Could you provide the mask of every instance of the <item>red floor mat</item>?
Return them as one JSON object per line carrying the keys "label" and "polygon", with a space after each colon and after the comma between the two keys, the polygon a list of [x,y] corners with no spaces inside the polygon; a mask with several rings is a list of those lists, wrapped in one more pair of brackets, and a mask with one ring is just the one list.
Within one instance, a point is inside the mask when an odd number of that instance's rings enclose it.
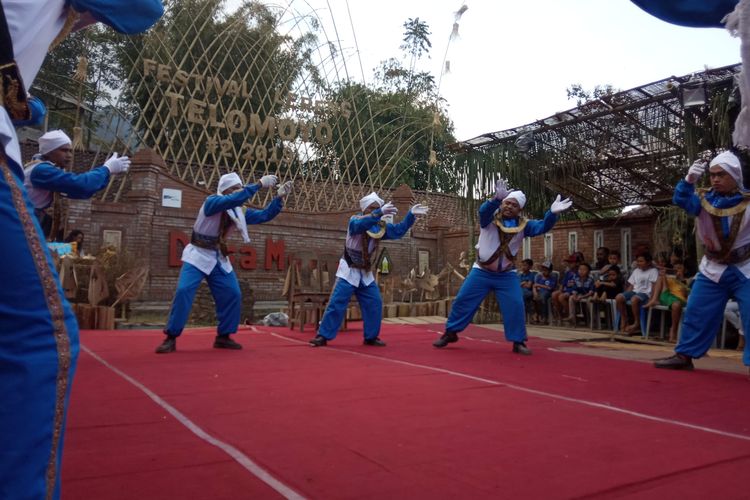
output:
{"label": "red floor mat", "polygon": [[[310,498],[519,498],[625,497],[660,498],[667,496],[744,498],[740,479],[750,463],[749,382],[739,375],[706,371],[687,373],[656,370],[647,364],[556,352],[557,343],[532,339],[533,357],[514,356],[499,334],[472,326],[460,342],[438,351],[429,344],[437,337],[430,326],[384,325],[381,337],[389,344],[385,349],[361,345],[362,335],[356,324],[324,348],[312,349],[303,342],[312,336],[277,327],[243,331],[235,337],[247,347],[241,351],[212,350],[212,329],[189,330],[179,339],[177,353],[156,356],[152,351],[162,338],[156,331],[83,332],[82,344],[105,362],[142,384],[212,437],[234,447],[288,489],[274,490],[221,450],[195,435],[153,400],[89,354],[82,353],[74,385],[63,466],[64,498],[212,498],[275,498],[295,492]],[[595,406],[608,404],[622,411]]]}

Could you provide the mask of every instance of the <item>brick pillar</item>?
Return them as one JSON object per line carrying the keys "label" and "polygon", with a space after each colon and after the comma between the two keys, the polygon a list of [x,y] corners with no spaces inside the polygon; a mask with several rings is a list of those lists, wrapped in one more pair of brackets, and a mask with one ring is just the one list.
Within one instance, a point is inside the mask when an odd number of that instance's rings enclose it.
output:
{"label": "brick pillar", "polygon": [[404,217],[412,205],[414,200],[414,193],[408,185],[402,184],[393,192],[391,202],[398,208],[400,217]]}
{"label": "brick pillar", "polygon": [[[395,222],[400,222],[406,214],[413,203],[414,197],[414,193],[408,185],[402,184],[392,193],[391,202],[398,208],[399,212],[395,219]],[[416,262],[417,258],[417,250],[414,245],[408,245],[408,257],[406,262]],[[408,232],[403,239],[410,239],[412,232]]]}
{"label": "brick pillar", "polygon": [[436,218],[429,219],[427,227],[430,232],[434,232],[437,236],[436,245],[436,253],[437,253],[435,262],[436,266],[436,273],[440,271],[447,263],[447,259],[446,258],[447,252],[445,248],[445,234],[451,227],[451,223],[446,219],[440,216],[434,217]]}
{"label": "brick pillar", "polygon": [[158,178],[162,171],[166,171],[166,165],[162,157],[151,149],[142,149],[135,154],[131,160],[131,166],[128,173],[131,183],[131,187],[129,191],[125,196],[128,201],[142,203],[151,203],[156,205],[148,205],[152,208],[158,205],[162,194],[157,192]]}
{"label": "brick pillar", "polygon": [[[152,222],[156,209],[160,206],[161,193],[157,192],[159,176],[166,168],[166,164],[161,156],[151,149],[141,149],[131,159],[131,165],[128,174],[131,186],[127,193],[123,196],[125,202],[133,204],[136,208],[136,225],[139,229],[136,234],[129,234],[123,246],[142,262],[151,262],[151,253],[152,245],[156,243],[152,239],[153,231]],[[141,296],[150,297],[151,275],[145,286]]]}

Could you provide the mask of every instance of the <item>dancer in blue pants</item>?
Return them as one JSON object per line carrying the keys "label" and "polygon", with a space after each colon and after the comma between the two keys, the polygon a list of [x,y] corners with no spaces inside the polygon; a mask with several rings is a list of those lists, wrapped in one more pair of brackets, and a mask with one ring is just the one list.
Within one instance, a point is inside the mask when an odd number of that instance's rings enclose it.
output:
{"label": "dancer in blue pants", "polygon": [[502,313],[506,340],[513,342],[513,351],[522,354],[532,354],[526,344],[525,309],[520,281],[515,268],[515,259],[525,237],[538,236],[552,229],[557,220],[557,215],[572,205],[571,199],[562,200],[559,194],[542,220],[529,220],[519,216],[526,202],[526,197],[522,191],[508,191],[506,180],[500,179],[496,183],[495,196],[482,204],[479,210],[480,234],[477,246],[477,261],[462,285],[453,303],[445,328],[445,333],[432,344],[436,347],[441,348],[458,341],[458,333],[466,328],[488,293],[494,292]]}
{"label": "dancer in blue pants", "polygon": [[343,256],[340,260],[333,291],[315,338],[308,341],[312,347],[326,346],[327,342],[334,339],[342,323],[352,294],[356,295],[362,314],[364,329],[364,345],[381,346],[387,345],[379,338],[382,315],[382,299],[371,269],[374,263],[372,257],[376,257],[379,240],[390,240],[402,238],[414,223],[416,215],[425,215],[428,211],[428,207],[418,204],[414,205],[400,223],[394,224],[381,220],[382,216],[391,216],[397,213],[397,208],[390,202],[386,204],[376,193],[372,192],[360,200],[361,213],[350,217]]}
{"label": "dancer in blue pants", "polygon": [[79,349],[78,325],[60,286],[44,236],[25,188],[21,154],[14,125],[27,123],[33,116],[27,93],[53,41],[63,39],[76,24],[76,18],[102,21],[122,33],[135,33],[147,30],[163,13],[161,0],[3,0],[0,4],[0,78],[2,82],[0,104],[0,257],[0,499],[58,499],[60,495],[60,470],[69,397]]}
{"label": "dancer in blue pants", "polygon": [[261,224],[271,220],[283,209],[282,199],[291,192],[292,185],[290,181],[282,185],[273,201],[263,210],[247,209],[244,215],[240,207],[262,187],[270,188],[276,185],[278,179],[273,175],[262,176],[259,183],[243,186],[241,179],[235,172],[220,177],[216,195],[209,196],[201,207],[191,235],[191,243],[185,247],[182,256],[183,263],[165,331],[166,338],[156,349],[156,353],[170,353],[176,351],[176,340],[186,325],[196,292],[201,282],[206,279],[215,302],[218,325],[214,348],[241,349],[241,345],[229,337],[237,331],[241,313],[241,294],[238,281],[226,252],[226,238],[234,231],[239,232],[245,244],[250,242],[247,229],[247,224]]}
{"label": "dancer in blue pants", "polygon": [[[701,358],[709,349],[720,327],[725,307],[729,299],[733,298],[737,301],[740,311],[750,311],[750,209],[750,192],[744,188],[741,165],[737,156],[730,152],[724,152],[715,157],[709,164],[710,190],[696,189],[695,184],[706,171],[705,162],[697,161],[691,166],[685,179],[678,182],[672,201],[691,215],[696,216],[696,229],[705,251],[683,315],[681,336],[672,357],[655,361],[656,368],[681,369],[693,370],[692,358]],[[750,366],[750,343],[746,343],[743,356],[744,365]],[[742,314],[744,332],[750,331],[750,314]]]}

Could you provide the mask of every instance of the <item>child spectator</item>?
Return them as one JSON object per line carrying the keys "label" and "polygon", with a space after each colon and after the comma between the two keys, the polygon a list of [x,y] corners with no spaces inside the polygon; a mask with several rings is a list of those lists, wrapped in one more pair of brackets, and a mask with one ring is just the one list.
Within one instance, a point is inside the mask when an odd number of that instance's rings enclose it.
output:
{"label": "child spectator", "polygon": [[603,302],[609,299],[615,299],[617,295],[623,292],[623,280],[619,266],[615,265],[608,265],[606,271],[600,274],[600,279],[595,281],[595,292],[593,300]]}
{"label": "child spectator", "polygon": [[655,266],[659,270],[663,268],[671,272],[673,268],[673,263],[672,265],[673,260],[666,252],[662,251],[663,252],[658,252],[654,260]]}
{"label": "child spectator", "polygon": [[[649,252],[645,251],[636,258],[636,267],[631,274],[627,281],[626,291],[616,296],[616,302],[617,310],[619,311],[624,332],[631,335],[636,334],[640,331],[640,312],[641,304],[647,302],[652,295],[653,287],[659,276],[659,272],[656,268],[652,266],[652,257]],[[633,316],[633,323],[629,322],[626,304],[629,299],[631,303],[631,309]]]}
{"label": "child spectator", "polygon": [[566,271],[560,283],[560,288],[552,293],[552,303],[553,313],[558,320],[568,316],[568,301],[571,293],[574,289],[575,285],[575,279],[577,276],[577,269],[580,262],[576,254],[572,254],[563,260]]}
{"label": "child spectator", "polygon": [[685,271],[685,266],[681,261],[673,260],[673,269],[657,266],[659,273],[658,278],[654,285],[650,300],[643,307],[652,307],[656,305],[660,305],[668,307],[671,312],[671,323],[669,335],[669,342],[676,342],[679,325],[683,308],[686,304],[689,291],[688,282]]}
{"label": "child spectator", "polygon": [[533,285],[536,272],[532,271],[533,263],[533,259],[523,259],[520,264],[520,268],[518,274],[522,291],[524,303],[527,313],[529,310],[533,294]]}
{"label": "child spectator", "polygon": [[574,280],[574,285],[569,295],[568,310],[570,314],[563,320],[574,325],[576,320],[575,309],[576,303],[587,300],[594,295],[594,280],[591,274],[591,266],[587,263],[583,262],[578,265],[578,273]]}
{"label": "child spectator", "polygon": [[610,251],[607,261],[608,263],[600,269],[600,276],[604,275],[611,266],[617,266],[620,270],[621,277],[624,270],[620,264],[620,252],[616,249]]}
{"label": "child spectator", "polygon": [[540,265],[540,271],[535,278],[533,288],[533,299],[535,311],[535,316],[532,320],[532,323],[537,324],[541,323],[545,325],[548,321],[548,306],[553,292],[557,287],[557,277],[552,272],[552,262],[546,261]]}

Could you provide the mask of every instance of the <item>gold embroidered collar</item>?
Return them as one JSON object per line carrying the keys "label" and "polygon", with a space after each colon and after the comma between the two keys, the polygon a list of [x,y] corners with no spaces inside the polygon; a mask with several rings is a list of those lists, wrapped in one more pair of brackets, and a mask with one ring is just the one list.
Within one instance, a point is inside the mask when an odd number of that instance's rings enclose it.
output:
{"label": "gold embroidered collar", "polygon": [[381,220],[374,226],[370,229],[366,231],[368,236],[374,239],[381,239],[385,235],[386,229],[386,222]]}
{"label": "gold embroidered collar", "polygon": [[502,224],[502,219],[500,215],[496,213],[493,223],[497,226],[500,231],[507,234],[515,234],[523,231],[528,221],[529,220],[523,217],[519,219],[519,224],[515,227],[507,227]]}
{"label": "gold embroidered collar", "polygon": [[743,193],[744,199],[739,203],[733,207],[723,209],[712,206],[705,197],[707,190],[704,189],[697,191],[700,198],[702,208],[711,215],[723,217],[728,216],[732,216],[743,213],[748,205],[750,204],[750,193]]}

